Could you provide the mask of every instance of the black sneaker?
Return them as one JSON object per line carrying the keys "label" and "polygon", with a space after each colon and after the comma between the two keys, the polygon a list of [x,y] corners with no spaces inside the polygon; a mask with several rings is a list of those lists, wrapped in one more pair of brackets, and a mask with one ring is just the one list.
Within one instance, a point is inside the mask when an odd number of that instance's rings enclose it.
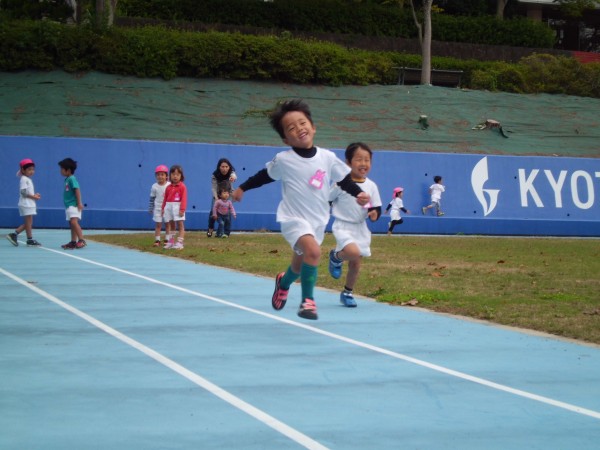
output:
{"label": "black sneaker", "polygon": [[72,241],[68,243],[61,246],[63,248],[61,249],[70,250],[77,248],[77,243],[74,241]]}
{"label": "black sneaker", "polygon": [[20,245],[18,243],[17,234],[15,233],[11,233],[6,236],[6,237],[11,243],[12,245],[16,246]]}
{"label": "black sneaker", "polygon": [[41,243],[34,239],[27,239],[27,243],[26,241],[27,246],[41,246]]}

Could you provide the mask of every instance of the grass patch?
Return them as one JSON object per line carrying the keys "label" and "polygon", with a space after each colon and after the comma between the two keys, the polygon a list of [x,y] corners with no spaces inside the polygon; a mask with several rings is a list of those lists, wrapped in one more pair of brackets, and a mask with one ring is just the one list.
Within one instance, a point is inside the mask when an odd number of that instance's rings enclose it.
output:
{"label": "grass patch", "polygon": [[[362,272],[354,292],[397,306],[407,302],[435,311],[466,316],[600,344],[600,240],[586,239],[519,238],[404,236],[373,235],[372,256],[363,261]],[[280,235],[266,233],[236,234],[227,239],[206,238],[204,232],[187,232],[185,249],[178,252],[152,248],[153,233],[90,236],[88,239],[158,254],[166,254],[193,261],[271,277],[289,265],[291,250]],[[319,268],[318,286],[340,290],[345,279],[334,280],[328,274],[325,256]],[[323,256],[334,246],[334,237],[327,233],[323,246]]]}

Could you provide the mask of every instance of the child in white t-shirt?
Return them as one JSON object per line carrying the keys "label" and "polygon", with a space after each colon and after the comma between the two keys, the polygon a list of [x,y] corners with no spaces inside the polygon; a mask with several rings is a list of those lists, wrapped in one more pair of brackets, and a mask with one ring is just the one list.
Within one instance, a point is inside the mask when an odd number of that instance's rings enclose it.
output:
{"label": "child in white t-shirt", "polygon": [[422,208],[422,213],[426,214],[428,209],[435,208],[437,217],[445,215],[441,210],[441,197],[443,192],[445,192],[445,188],[442,184],[442,177],[438,175],[434,177],[434,184],[431,185],[429,189],[429,193],[431,196],[431,204],[427,205]]}
{"label": "child in white t-shirt", "polygon": [[291,263],[286,272],[279,273],[276,277],[272,303],[273,309],[280,310],[285,306],[290,286],[300,277],[302,294],[301,302],[297,315],[303,318],[313,320],[318,319],[316,304],[314,300],[314,290],[321,253],[320,246],[324,238],[325,228],[329,220],[329,193],[331,184],[336,181],[344,191],[351,193],[362,206],[370,201],[369,195],[361,190],[350,178],[350,168],[331,151],[312,145],[316,130],[309,107],[301,100],[290,100],[279,104],[270,117],[270,123],[282,139],[291,149],[277,153],[273,160],[267,163],[265,168],[250,178],[234,191],[232,196],[235,201],[241,201],[245,191],[278,180],[282,182],[282,198],[277,210],[277,220],[280,224],[282,234],[293,250]]}
{"label": "child in white t-shirt", "polygon": [[[158,165],[155,170],[155,176],[156,182],[152,185],[150,194],[149,211],[152,215],[155,225],[154,236],[154,247],[160,247],[161,243],[161,234],[163,221],[162,210],[162,205],[166,188],[169,184],[168,178],[169,168],[165,165]],[[165,239],[165,244],[167,243]]]}
{"label": "child in white t-shirt", "polygon": [[410,211],[404,207],[403,200],[403,195],[404,189],[401,187],[396,187],[393,191],[393,198],[386,208],[386,212],[390,211],[390,221],[388,225],[388,230],[387,234],[391,235],[396,224],[403,224],[403,220],[401,216],[400,211],[410,215]]}
{"label": "child in white t-shirt", "polygon": [[370,202],[364,206],[359,205],[353,197],[336,185],[331,189],[330,198],[332,205],[332,214],[335,218],[332,228],[336,241],[336,248],[330,251],[328,268],[331,276],[336,279],[340,278],[342,274],[343,261],[348,261],[348,268],[344,288],[340,295],[340,302],[347,307],[356,307],[357,304],[353,296],[353,290],[359,275],[362,257],[371,257],[370,245],[371,241],[371,233],[366,223],[367,218],[374,223],[381,215],[381,201],[377,185],[371,180],[367,176],[371,168],[372,152],[368,145],[359,142],[350,144],[347,148],[345,154],[346,163],[351,167],[351,179],[365,192],[370,195]]}
{"label": "child in white t-shirt", "polygon": [[20,177],[18,208],[20,216],[23,217],[23,223],[16,228],[14,232],[7,235],[7,239],[15,246],[18,246],[18,236],[24,229],[27,237],[27,246],[38,246],[42,245],[37,240],[33,239],[32,231],[33,227],[33,216],[37,214],[37,207],[36,203],[41,197],[40,193],[35,193],[32,178],[35,172],[35,166],[34,161],[28,158],[21,161],[19,170],[16,175]]}

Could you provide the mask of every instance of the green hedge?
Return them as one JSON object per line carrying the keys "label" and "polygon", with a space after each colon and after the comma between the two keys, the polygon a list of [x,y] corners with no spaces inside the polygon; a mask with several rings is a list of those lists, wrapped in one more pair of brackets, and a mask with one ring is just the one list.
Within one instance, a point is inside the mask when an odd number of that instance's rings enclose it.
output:
{"label": "green hedge", "polygon": [[[96,70],[103,72],[141,77],[159,77],[170,79],[178,76],[279,81],[303,84],[348,85],[393,84],[397,81],[396,66],[421,67],[421,56],[391,52],[372,52],[346,48],[328,42],[310,41],[291,38],[289,32],[276,36],[258,36],[235,33],[177,31],[161,27],[125,28],[114,27],[100,32],[90,27],[65,25],[47,21],[1,21],[0,26],[0,71],[15,71],[28,69],[49,70],[61,68],[69,72]],[[582,65],[572,58],[534,55],[515,64],[435,57],[431,60],[434,69],[464,70],[463,87],[529,93],[545,92],[600,97],[600,64]]]}
{"label": "green hedge", "polygon": [[[341,33],[370,36],[386,36],[406,38],[417,38],[417,31],[410,8],[400,9],[397,5],[372,3],[368,1],[340,0],[278,0],[274,2],[265,2],[261,0],[119,0],[118,11],[121,16],[148,18],[170,21],[188,21],[209,24],[222,24],[250,26],[293,31]],[[500,20],[490,16],[471,17],[433,14],[432,19],[433,40],[543,48],[552,48],[555,42],[554,32],[543,24],[524,18]]]}

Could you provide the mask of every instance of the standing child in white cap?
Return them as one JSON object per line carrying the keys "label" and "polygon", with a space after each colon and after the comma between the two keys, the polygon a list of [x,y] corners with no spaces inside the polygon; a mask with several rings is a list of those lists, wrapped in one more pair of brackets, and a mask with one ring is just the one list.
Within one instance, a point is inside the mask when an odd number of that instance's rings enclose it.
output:
{"label": "standing child in white cap", "polygon": [[404,223],[401,216],[400,211],[410,215],[410,211],[405,208],[402,200],[404,189],[401,187],[396,187],[393,191],[393,198],[386,208],[386,212],[390,211],[390,218],[391,220],[388,225],[388,230],[387,235],[392,235],[395,225]]}
{"label": "standing child in white cap", "polygon": [[[163,220],[162,211],[162,205],[166,189],[169,184],[168,178],[169,168],[165,165],[158,165],[155,170],[155,175],[156,181],[152,186],[150,196],[149,211],[152,215],[155,224],[154,241],[153,247],[160,247],[161,243],[161,233]],[[165,239],[165,244],[167,243]]]}
{"label": "standing child in white cap", "polygon": [[40,194],[35,192],[33,183],[31,179],[35,172],[35,165],[33,160],[27,158],[21,161],[19,170],[16,175],[20,177],[19,198],[18,205],[20,217],[23,217],[24,223],[17,227],[14,233],[7,234],[7,238],[14,246],[18,246],[18,236],[24,229],[26,232],[27,240],[26,242],[28,246],[40,246],[41,244],[33,238],[32,234],[33,222],[33,216],[37,214],[36,202],[41,198]]}

